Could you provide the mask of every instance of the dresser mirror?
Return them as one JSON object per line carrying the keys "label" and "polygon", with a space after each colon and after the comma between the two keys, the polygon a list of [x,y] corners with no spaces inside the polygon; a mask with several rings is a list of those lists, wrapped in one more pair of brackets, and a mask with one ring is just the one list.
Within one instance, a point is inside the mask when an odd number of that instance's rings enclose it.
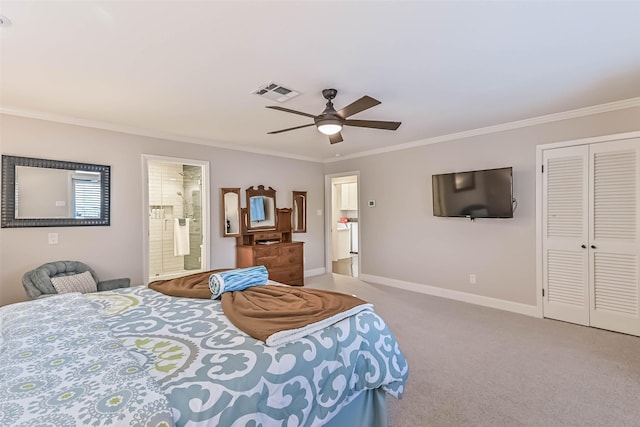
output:
{"label": "dresser mirror", "polygon": [[247,230],[253,230],[276,229],[276,191],[270,187],[266,188],[262,185],[255,187],[250,187],[246,189],[247,223]]}
{"label": "dresser mirror", "polygon": [[240,216],[241,211],[240,206],[240,188],[221,188],[222,210],[222,237],[236,237],[240,235],[240,229],[241,225]]}
{"label": "dresser mirror", "polygon": [[2,160],[2,205],[1,226],[5,228],[28,227],[95,226],[110,226],[110,166],[62,161],[3,155]]}
{"label": "dresser mirror", "polygon": [[306,232],[306,208],[307,191],[293,191],[292,194],[293,205],[292,212],[292,233],[302,233]]}

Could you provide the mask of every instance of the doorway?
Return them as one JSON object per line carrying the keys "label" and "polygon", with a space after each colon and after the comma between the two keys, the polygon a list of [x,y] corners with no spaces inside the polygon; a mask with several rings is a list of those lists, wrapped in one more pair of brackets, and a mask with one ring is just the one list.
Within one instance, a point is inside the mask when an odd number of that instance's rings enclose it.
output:
{"label": "doorway", "polygon": [[361,233],[359,219],[359,172],[349,172],[326,176],[326,197],[329,202],[327,208],[327,235],[326,239],[327,255],[327,270],[333,273],[355,277],[359,277],[360,243],[360,237]]}
{"label": "doorway", "polygon": [[145,276],[150,281],[172,278],[208,270],[208,222],[209,217],[208,188],[208,162],[152,156],[144,156],[145,186],[145,221],[146,235]]}

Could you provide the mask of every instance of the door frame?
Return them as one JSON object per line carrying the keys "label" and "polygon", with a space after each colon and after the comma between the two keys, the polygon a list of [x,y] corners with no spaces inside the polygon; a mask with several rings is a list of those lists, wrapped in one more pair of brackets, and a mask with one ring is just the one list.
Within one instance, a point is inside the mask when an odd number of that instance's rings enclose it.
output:
{"label": "door frame", "polygon": [[544,318],[543,298],[542,296],[543,286],[543,182],[542,166],[544,165],[543,154],[544,150],[571,146],[582,145],[619,140],[640,138],[640,131],[633,132],[621,133],[595,137],[585,138],[553,143],[543,144],[536,146],[536,167],[535,171],[536,179],[536,302],[538,317]]}
{"label": "door frame", "polygon": [[332,189],[332,179],[337,178],[351,176],[356,176],[357,191],[358,201],[357,199],[358,219],[358,255],[357,260],[358,276],[362,275],[361,262],[362,247],[361,243],[362,229],[361,219],[362,213],[360,201],[361,188],[360,177],[360,170],[329,174],[325,174],[325,269],[327,273],[332,273],[332,254],[333,250],[332,221],[333,204]]}
{"label": "door frame", "polygon": [[210,224],[211,212],[209,182],[209,173],[210,165],[209,161],[163,156],[143,153],[141,158],[142,162],[142,186],[143,190],[142,199],[142,215],[143,225],[142,229],[143,249],[143,274],[144,284],[148,286],[149,280],[149,217],[148,213],[149,205],[148,166],[149,161],[157,161],[202,167],[202,189],[201,191],[203,212],[202,217],[202,237],[203,241],[201,254],[203,271],[210,270],[210,255],[211,241]]}

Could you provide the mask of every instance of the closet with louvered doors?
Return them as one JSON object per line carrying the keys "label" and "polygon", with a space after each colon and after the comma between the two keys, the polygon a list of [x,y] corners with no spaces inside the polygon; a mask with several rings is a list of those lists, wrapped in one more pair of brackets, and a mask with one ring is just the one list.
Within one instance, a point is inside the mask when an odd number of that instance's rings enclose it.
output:
{"label": "closet with louvered doors", "polygon": [[640,138],[636,138],[543,150],[542,193],[542,260],[543,312],[546,317],[640,336],[640,292],[638,268],[639,262],[638,214],[640,210]]}

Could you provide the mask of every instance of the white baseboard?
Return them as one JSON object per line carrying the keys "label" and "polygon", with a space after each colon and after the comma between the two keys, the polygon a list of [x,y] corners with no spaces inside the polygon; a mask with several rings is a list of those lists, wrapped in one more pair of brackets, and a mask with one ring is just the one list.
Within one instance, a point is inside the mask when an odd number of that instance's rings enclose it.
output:
{"label": "white baseboard", "polygon": [[326,268],[322,267],[320,268],[319,268],[307,270],[304,271],[304,277],[309,277],[321,275],[326,273]]}
{"label": "white baseboard", "polygon": [[416,292],[455,300],[488,307],[517,313],[535,317],[542,317],[540,311],[537,306],[513,302],[495,298],[442,288],[410,282],[366,274],[359,275],[360,280],[402,289]]}

